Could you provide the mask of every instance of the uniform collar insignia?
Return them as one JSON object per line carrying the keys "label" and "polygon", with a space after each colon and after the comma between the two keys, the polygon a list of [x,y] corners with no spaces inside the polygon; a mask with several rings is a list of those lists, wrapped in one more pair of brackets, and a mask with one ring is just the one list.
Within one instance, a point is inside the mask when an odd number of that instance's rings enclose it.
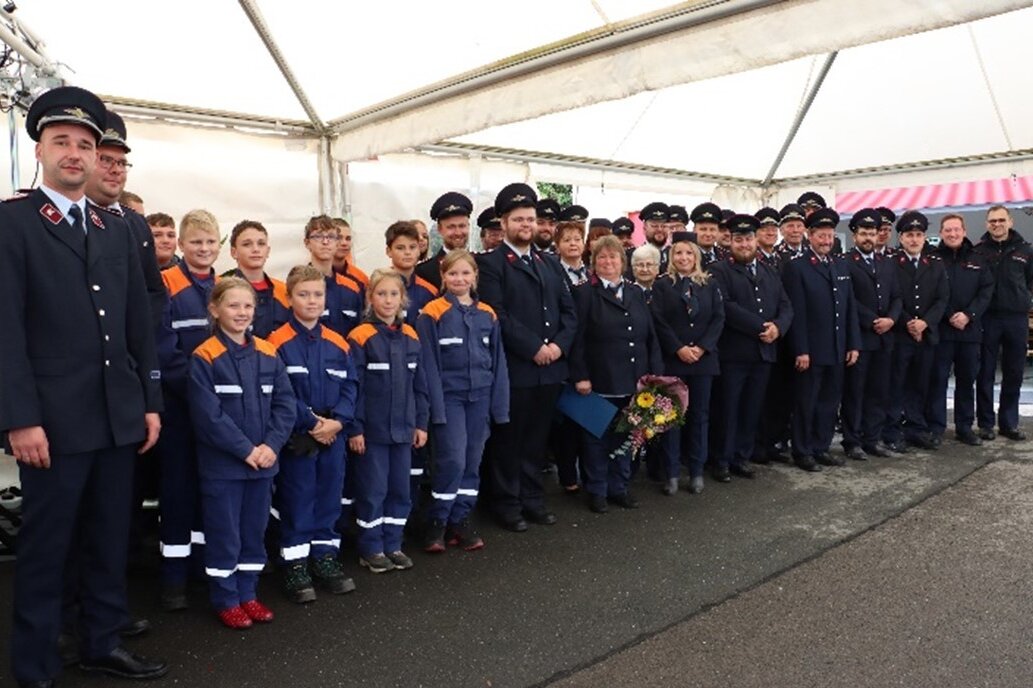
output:
{"label": "uniform collar insignia", "polygon": [[94,209],[90,208],[89,213],[90,218],[93,224],[99,228],[103,229],[105,226],[101,219],[99,215]]}
{"label": "uniform collar insignia", "polygon": [[56,225],[64,218],[57,208],[48,202],[40,208],[40,213],[53,224]]}

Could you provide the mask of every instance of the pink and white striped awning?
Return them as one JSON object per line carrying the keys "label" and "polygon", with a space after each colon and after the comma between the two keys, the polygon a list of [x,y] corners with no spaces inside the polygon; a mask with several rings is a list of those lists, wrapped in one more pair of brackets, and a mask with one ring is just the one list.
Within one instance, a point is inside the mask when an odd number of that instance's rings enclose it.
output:
{"label": "pink and white striped awning", "polygon": [[896,212],[909,209],[953,208],[967,206],[986,206],[996,204],[1018,203],[1033,200],[1033,175],[998,179],[864,191],[854,191],[837,194],[835,208],[842,215],[850,215],[864,208],[888,207]]}

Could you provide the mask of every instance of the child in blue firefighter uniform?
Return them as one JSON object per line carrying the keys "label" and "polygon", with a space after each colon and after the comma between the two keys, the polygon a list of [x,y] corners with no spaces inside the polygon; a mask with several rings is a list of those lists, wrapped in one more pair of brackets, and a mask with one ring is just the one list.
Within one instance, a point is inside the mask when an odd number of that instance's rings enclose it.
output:
{"label": "child in blue firefighter uniform", "polygon": [[222,623],[233,629],[249,628],[253,622],[271,622],[273,613],[256,599],[257,579],[266,561],[264,535],[270,512],[273,480],[278,468],[277,455],[290,436],[296,416],[296,403],[284,365],[271,344],[250,334],[256,298],[248,281],[233,277],[222,279],[212,291],[208,309],[217,331],[193,352],[190,370],[190,410],[196,437],[204,529],[206,538],[205,571],[209,579],[210,599]]}
{"label": "child in blue firefighter uniform", "polygon": [[431,387],[431,406],[435,416],[443,418],[446,424],[433,426],[432,434],[436,458],[431,483],[432,502],[428,510],[424,547],[426,552],[443,552],[447,542],[471,552],[485,545],[469,522],[469,514],[477,500],[481,457],[489,432],[489,419],[505,424],[509,419],[509,381],[498,320],[492,308],[472,296],[477,274],[476,262],[469,252],[457,248],[445,255],[439,263],[446,294],[424,306],[416,325],[422,346],[428,379],[441,381]]}
{"label": "child in blue firefighter uniform", "polygon": [[297,413],[292,436],[281,455],[274,499],[281,526],[281,553],[284,588],[289,598],[296,603],[312,602],[316,597],[313,579],[331,593],[339,594],[355,590],[353,580],[346,576],[338,561],[340,535],[334,530],[342,509],[341,497],[345,474],[346,438],[338,433],[354,418],[357,387],[356,374],[349,346],[343,337],[318,321],[325,307],[326,288],[323,273],[311,266],[297,266],[288,275],[286,289],[292,312],[287,322],[273,333],[269,340],[284,363],[297,400]]}
{"label": "child in blue firefighter uniform", "polygon": [[412,567],[413,562],[402,550],[402,535],[411,507],[409,484],[412,450],[426,444],[429,413],[428,385],[417,334],[412,327],[404,323],[401,315],[406,303],[406,285],[401,275],[393,270],[377,270],[371,276],[368,288],[366,321],[351,331],[348,338],[358,375],[359,391],[354,420],[347,429],[349,449],[352,453],[349,469],[349,481],[354,491],[354,510],[359,532],[357,541],[361,565],[376,573]]}

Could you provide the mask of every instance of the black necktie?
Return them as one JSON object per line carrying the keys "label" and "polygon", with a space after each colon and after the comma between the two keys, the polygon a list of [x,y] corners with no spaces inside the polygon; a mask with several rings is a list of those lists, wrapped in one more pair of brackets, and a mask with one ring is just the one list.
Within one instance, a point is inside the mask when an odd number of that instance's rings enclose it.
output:
{"label": "black necktie", "polygon": [[531,266],[532,262],[530,254],[525,254],[520,257],[522,261],[529,266]]}
{"label": "black necktie", "polygon": [[751,263],[747,266],[751,277],[754,278],[756,277],[756,267],[755,263]]}
{"label": "black necktie", "polygon": [[81,208],[77,205],[73,204],[69,210],[68,214],[73,220],[73,227],[78,230],[81,234],[85,235],[86,229],[83,220],[83,216]]}

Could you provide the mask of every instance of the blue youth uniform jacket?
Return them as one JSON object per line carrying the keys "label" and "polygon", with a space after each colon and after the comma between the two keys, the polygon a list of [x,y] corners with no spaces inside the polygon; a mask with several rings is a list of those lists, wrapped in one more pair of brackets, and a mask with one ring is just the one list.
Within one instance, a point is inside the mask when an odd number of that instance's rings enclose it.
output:
{"label": "blue youth uniform jacket", "polygon": [[444,394],[472,398],[490,396],[490,414],[497,424],[509,422],[509,378],[498,319],[491,307],[479,301],[467,306],[460,304],[454,295],[448,294],[432,301],[424,307],[416,323],[429,380],[437,380],[440,384],[432,384],[430,397],[435,416],[444,417]]}
{"label": "blue youth uniform jacket", "polygon": [[345,339],[325,326],[318,324],[311,331],[292,317],[269,337],[269,341],[284,363],[297,401],[297,415],[294,426],[294,432],[308,432],[316,426],[315,411],[324,417],[331,417],[346,426],[353,421],[357,394],[357,379],[351,350]]}
{"label": "blue youth uniform jacket", "polygon": [[191,416],[197,439],[197,452],[200,476],[206,479],[246,479],[269,478],[278,473],[278,464],[257,471],[244,461],[257,445],[265,443],[278,455],[291,434],[296,414],[296,401],[283,363],[272,346],[264,340],[248,335],[245,345],[238,345],[220,332],[201,343],[191,359],[189,395]]}
{"label": "blue youth uniform jacket", "polygon": [[162,325],[157,338],[158,358],[165,386],[185,397],[189,373],[190,356],[197,347],[211,335],[207,306],[209,295],[218,278],[214,273],[207,279],[199,279],[190,272],[185,262],[162,271],[162,277],[169,296],[164,312]]}
{"label": "blue youth uniform jacket", "polygon": [[322,324],[328,327],[342,336],[346,336],[360,322],[365,306],[365,300],[364,289],[360,283],[350,277],[335,272],[331,275],[326,277],[326,308],[320,320]]}
{"label": "blue youth uniform jacket", "polygon": [[[257,337],[268,338],[270,334],[286,322],[290,316],[291,312],[285,283],[262,273],[267,287],[263,289],[256,289],[256,303],[252,327],[252,331]],[[239,268],[224,272],[222,277],[233,276],[248,280]]]}
{"label": "blue youth uniform jacket", "polygon": [[438,287],[414,273],[406,286],[408,299],[408,305],[402,315],[406,323],[414,327],[422,309],[438,295]]}

